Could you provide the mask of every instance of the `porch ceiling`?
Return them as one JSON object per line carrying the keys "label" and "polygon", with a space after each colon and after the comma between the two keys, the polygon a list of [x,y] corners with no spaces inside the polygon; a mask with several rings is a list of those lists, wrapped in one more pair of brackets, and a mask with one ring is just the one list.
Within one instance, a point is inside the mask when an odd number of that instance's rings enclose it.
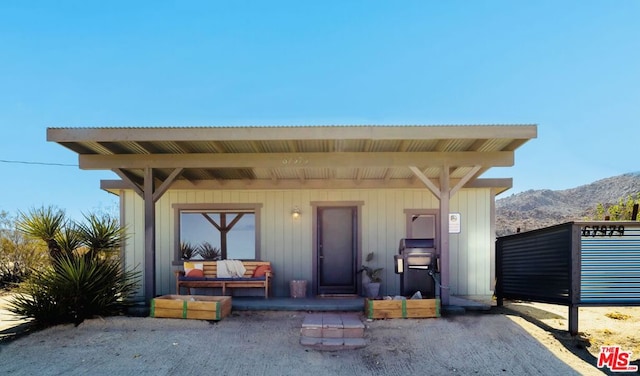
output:
{"label": "porch ceiling", "polygon": [[[476,179],[490,167],[514,165],[514,150],[537,135],[537,127],[533,125],[474,125],[470,126],[312,126],[290,127],[174,127],[148,128],[48,128],[47,139],[78,153],[80,168],[87,169],[113,170],[122,178],[139,186],[143,184],[146,167],[153,169],[155,178],[164,182],[177,169],[182,169],[172,184],[172,188],[256,188],[389,187],[425,187],[409,167],[416,166],[425,177],[437,182],[442,168],[446,166],[453,184],[461,179],[468,179],[464,186],[490,185],[502,190],[510,188],[510,179]],[[105,190],[125,187],[127,182],[107,181],[102,183]]]}

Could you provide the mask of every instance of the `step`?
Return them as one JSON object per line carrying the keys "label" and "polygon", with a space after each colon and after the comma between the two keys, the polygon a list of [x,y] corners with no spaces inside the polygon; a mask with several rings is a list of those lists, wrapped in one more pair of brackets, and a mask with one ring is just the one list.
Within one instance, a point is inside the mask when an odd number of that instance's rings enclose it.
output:
{"label": "step", "polygon": [[366,340],[363,338],[315,338],[302,336],[300,340],[301,345],[319,350],[334,351],[362,348],[366,346]]}
{"label": "step", "polygon": [[300,343],[305,346],[309,346],[321,350],[336,350],[360,348],[366,346],[366,342],[364,338],[364,326],[358,314],[348,313],[311,313],[306,315],[302,323]]}

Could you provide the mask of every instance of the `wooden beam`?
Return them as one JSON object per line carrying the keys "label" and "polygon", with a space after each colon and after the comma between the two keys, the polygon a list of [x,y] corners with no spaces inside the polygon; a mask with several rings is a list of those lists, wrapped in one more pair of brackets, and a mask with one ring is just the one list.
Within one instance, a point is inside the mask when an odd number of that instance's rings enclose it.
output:
{"label": "wooden beam", "polygon": [[130,173],[124,170],[120,169],[113,169],[113,170],[124,182],[128,183],[129,188],[133,189],[141,198],[144,198],[144,194],[143,189],[140,184],[141,183],[136,182],[136,181]]}
{"label": "wooden beam", "polygon": [[178,176],[183,172],[184,168],[176,168],[162,183],[153,193],[153,202],[157,202],[161,197],[169,188]]}
{"label": "wooden beam", "polygon": [[513,151],[523,144],[528,140],[526,139],[515,139],[505,147],[501,150],[506,151]]}
{"label": "wooden beam", "polygon": [[297,169],[296,171],[296,175],[297,175],[301,183],[304,184],[305,182],[305,174],[303,169]]}
{"label": "wooden beam", "polygon": [[505,167],[512,166],[514,159],[513,152],[374,152],[290,153],[231,153],[163,154],[139,155],[79,155],[80,169],[130,169],[151,167],[156,168],[296,168],[304,167],[311,168],[341,167],[362,168],[385,167],[405,167],[411,165],[420,165],[424,168],[431,166],[440,166],[446,163],[452,166],[467,166],[480,165]]}
{"label": "wooden beam", "polygon": [[[364,179],[358,184],[352,179],[305,179],[303,184],[297,177],[293,179],[279,179],[275,182],[271,179],[252,180],[250,186],[244,179],[222,180],[177,180],[171,186],[171,190],[209,190],[232,189],[258,190],[263,189],[281,189],[285,190],[306,189],[391,189],[424,188],[425,184],[416,177],[412,183],[409,179],[390,179],[386,181],[382,179]],[[496,188],[500,192],[507,190],[513,186],[512,178],[490,179],[473,179],[462,188]],[[102,180],[100,185],[101,189],[112,192],[123,190],[133,189],[129,184],[121,180]],[[438,179],[429,178],[437,187],[439,183]],[[455,184],[459,179],[450,179],[451,184]]]}
{"label": "wooden beam", "polygon": [[[441,186],[440,188],[435,185],[420,169],[414,166],[409,166],[410,169],[414,174],[436,197],[440,199],[441,195]],[[442,182],[440,184],[442,187]]]}
{"label": "wooden beam", "polygon": [[273,183],[276,184],[278,183],[278,178],[274,170],[269,170],[269,174]]}
{"label": "wooden beam", "polygon": [[392,172],[391,174],[392,170],[388,168],[386,168],[384,173],[383,180],[388,183],[391,178]]}
{"label": "wooden beam", "polygon": [[85,142],[92,141],[101,142],[138,141],[232,141],[265,140],[334,140],[338,137],[343,140],[371,139],[376,140],[405,140],[466,139],[515,138],[528,139],[537,137],[537,125],[492,125],[448,126],[317,126],[291,127],[203,127],[185,128],[165,127],[143,128],[47,128],[47,140],[57,142]]}
{"label": "wooden beam", "polygon": [[481,169],[481,166],[477,165],[472,168],[466,175],[451,188],[450,197],[454,196],[457,192],[459,190]]}

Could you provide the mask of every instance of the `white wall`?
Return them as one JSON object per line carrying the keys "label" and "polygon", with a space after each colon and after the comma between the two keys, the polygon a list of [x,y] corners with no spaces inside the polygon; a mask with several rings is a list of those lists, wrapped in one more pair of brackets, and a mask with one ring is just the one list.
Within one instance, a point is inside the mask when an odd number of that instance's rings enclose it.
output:
{"label": "white wall", "polygon": [[[261,230],[261,259],[271,261],[275,271],[274,292],[276,296],[288,296],[288,281],[294,279],[307,279],[311,283],[312,267],[312,209],[309,203],[320,201],[365,201],[362,210],[362,253],[376,252],[375,266],[384,267],[382,293],[391,295],[399,293],[399,276],[393,272],[393,255],[397,253],[398,241],[405,236],[405,209],[438,209],[438,200],[426,189],[408,189],[388,190],[370,189],[350,190],[218,190],[214,191],[192,190],[169,190],[156,204],[157,229],[156,236],[156,286],[158,294],[175,293],[175,281],[173,271],[177,267],[173,266],[175,237],[173,204],[183,204],[262,203]],[[463,189],[451,198],[451,211],[461,213],[461,234],[450,234],[450,277],[452,295],[491,295],[491,254],[494,237],[491,233],[491,189]],[[125,263],[127,267],[144,267],[144,213],[142,199],[131,190],[121,192],[123,218],[129,235],[125,248]],[[303,213],[297,221],[292,218],[291,210],[296,205]]]}

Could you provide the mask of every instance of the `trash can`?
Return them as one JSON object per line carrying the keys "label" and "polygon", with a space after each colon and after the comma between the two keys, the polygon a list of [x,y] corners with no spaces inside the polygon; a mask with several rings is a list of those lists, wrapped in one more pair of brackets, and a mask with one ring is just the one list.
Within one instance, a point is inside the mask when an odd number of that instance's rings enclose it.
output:
{"label": "trash can", "polygon": [[293,280],[291,281],[290,282],[290,292],[291,298],[304,298],[306,297],[306,293],[307,281],[305,280]]}

